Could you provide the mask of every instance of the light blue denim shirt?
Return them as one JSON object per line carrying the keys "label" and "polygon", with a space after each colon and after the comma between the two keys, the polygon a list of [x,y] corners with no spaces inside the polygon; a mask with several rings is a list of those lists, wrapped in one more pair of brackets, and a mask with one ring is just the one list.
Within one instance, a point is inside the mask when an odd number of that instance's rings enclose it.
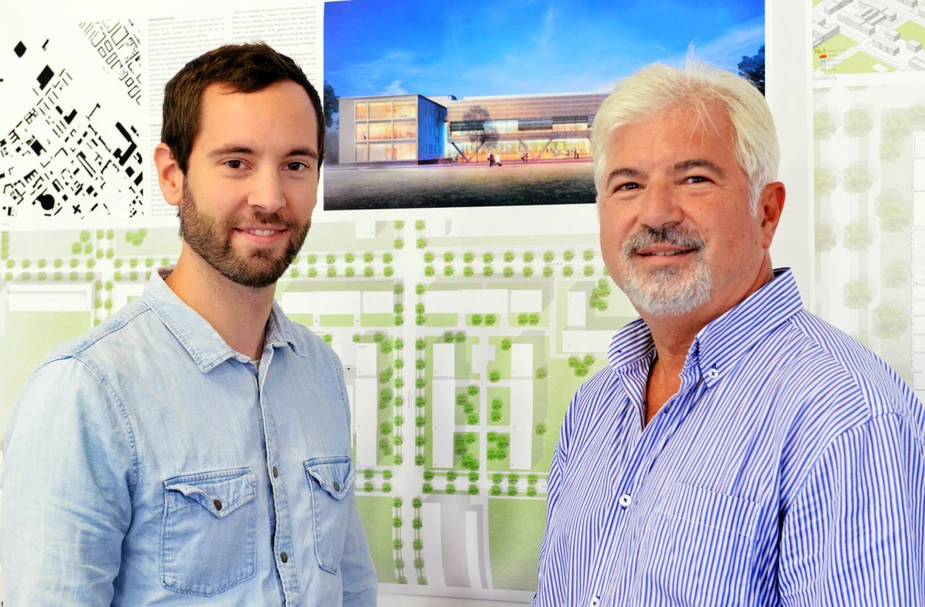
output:
{"label": "light blue denim shirt", "polygon": [[142,297],[84,336],[57,349],[27,381],[7,427],[0,542],[6,606],[267,606],[376,605],[377,581],[355,501],[349,412],[341,365],[329,347],[310,331],[288,320],[275,302],[269,319],[259,371],[248,357],[232,350],[203,318],[181,301],[155,272]]}

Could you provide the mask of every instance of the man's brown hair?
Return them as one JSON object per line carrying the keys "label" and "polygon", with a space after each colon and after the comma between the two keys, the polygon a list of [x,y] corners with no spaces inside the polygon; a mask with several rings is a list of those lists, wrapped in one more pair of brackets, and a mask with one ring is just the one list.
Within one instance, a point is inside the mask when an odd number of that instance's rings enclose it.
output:
{"label": "man's brown hair", "polygon": [[162,115],[161,141],[169,147],[182,172],[187,173],[189,157],[200,126],[201,103],[203,92],[212,84],[225,84],[236,92],[249,93],[260,91],[279,81],[294,81],[306,91],[314,107],[318,130],[318,169],[323,161],[325,124],[320,97],[299,66],[289,57],[279,53],[263,42],[250,44],[226,45],[208,52],[187,63],[165,86]]}

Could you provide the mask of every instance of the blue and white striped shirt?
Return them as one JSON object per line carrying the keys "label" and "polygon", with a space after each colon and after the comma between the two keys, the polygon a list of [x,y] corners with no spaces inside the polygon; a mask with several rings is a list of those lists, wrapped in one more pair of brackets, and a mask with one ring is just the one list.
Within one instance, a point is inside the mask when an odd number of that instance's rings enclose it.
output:
{"label": "blue and white striped shirt", "polygon": [[535,607],[590,606],[900,606],[925,605],[925,408],[891,368],[851,338],[802,309],[798,290],[789,271],[778,271],[771,282],[704,328],[691,345],[681,376],[681,387],[643,430],[645,386],[656,351],[647,326],[638,319],[616,334],[609,352],[609,365],[580,387],[565,417],[549,477],[547,527],[541,548]]}

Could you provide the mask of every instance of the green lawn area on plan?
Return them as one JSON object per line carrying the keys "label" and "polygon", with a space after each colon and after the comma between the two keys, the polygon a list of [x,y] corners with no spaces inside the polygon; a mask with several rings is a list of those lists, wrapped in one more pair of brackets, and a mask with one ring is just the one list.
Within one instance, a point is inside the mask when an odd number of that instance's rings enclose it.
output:
{"label": "green lawn area on plan", "polygon": [[391,327],[394,323],[394,316],[391,314],[385,314],[380,313],[376,314],[361,314],[360,319],[360,325],[364,327]]}
{"label": "green lawn area on plan", "polygon": [[155,228],[148,230],[140,245],[135,245],[125,239],[128,232],[137,233],[137,230],[116,230],[112,241],[116,256],[149,256],[157,258],[160,264],[160,258],[166,256],[171,257],[179,255],[182,242],[176,228]]}
{"label": "green lawn area on plan", "polygon": [[[510,470],[510,433],[496,433],[500,437],[502,436],[507,437],[508,445],[505,449],[505,458],[496,460],[489,459],[487,462],[487,470],[493,472],[506,472]],[[487,446],[488,449],[496,448],[496,442],[488,441]]]}
{"label": "green lawn area on plan", "polygon": [[[467,446],[466,454],[471,455],[471,456],[477,460],[479,459],[479,435],[476,433],[476,440]],[[462,458],[465,454],[457,454],[454,449],[454,468],[459,469]],[[455,441],[457,436],[465,437],[467,433],[454,433],[454,446],[455,448]],[[458,486],[462,486],[462,483],[458,482]]]}
{"label": "green lawn area on plan", "polygon": [[491,540],[489,549],[493,588],[531,591],[537,588],[537,567],[540,545],[545,528],[546,500],[490,498],[488,507],[489,533]]}
{"label": "green lawn area on plan", "polygon": [[[506,337],[499,336],[489,337],[489,344],[495,346],[495,359],[488,363],[487,372],[498,371],[501,379],[506,380],[511,379],[511,350],[506,350],[502,349],[502,341]],[[516,343],[516,337],[507,337],[512,343]]]}
{"label": "green lawn area on plan", "polygon": [[321,314],[319,320],[320,325],[323,327],[354,327],[354,315],[350,314]]}
{"label": "green lawn area on plan", "polygon": [[79,241],[81,232],[76,231],[67,231],[55,232],[54,237],[48,238],[44,232],[9,232],[9,256],[13,258],[44,258],[50,260],[61,258],[67,260],[72,256],[72,244]]}
{"label": "green lawn area on plan", "polygon": [[813,50],[813,69],[820,69],[820,63],[819,54],[825,54],[828,63],[840,54],[845,51],[855,46],[857,42],[851,38],[843,34],[839,33],[832,37],[819,47]]}
{"label": "green lawn area on plan", "polygon": [[911,20],[894,29],[900,34],[901,39],[905,41],[912,40],[917,41],[925,46],[925,27]]}
{"label": "green lawn area on plan", "polygon": [[[379,430],[384,422],[394,423],[395,409],[391,400],[383,409],[377,399],[377,441],[387,437],[390,443],[394,440],[394,432],[385,435]],[[394,350],[383,353],[381,344],[377,344],[377,375],[395,367],[393,363],[395,356]],[[377,450],[377,466],[393,466],[395,454],[400,450],[392,444],[392,454],[386,455],[380,445]],[[388,390],[394,391],[392,387],[393,383],[391,380],[384,383],[380,381],[377,391]]]}
{"label": "green lawn area on plan", "polygon": [[[0,367],[0,427],[5,428],[14,403],[28,377],[45,358],[53,347],[62,342],[82,334],[91,329],[91,314],[87,312],[7,312],[5,320],[5,332],[0,338],[0,360],[5,361]],[[6,301],[0,301],[0,305],[7,305]]]}
{"label": "green lawn area on plan", "polygon": [[379,581],[385,583],[397,583],[394,574],[394,564],[392,542],[392,498],[362,496],[358,494],[356,498],[357,507],[363,526]]}
{"label": "green lawn area on plan", "polygon": [[440,313],[425,314],[425,326],[430,327],[456,327],[458,324],[458,314]]}
{"label": "green lawn area on plan", "polygon": [[559,435],[563,419],[569,403],[580,385],[606,364],[606,357],[597,356],[595,364],[590,368],[588,374],[583,377],[576,377],[572,368],[568,366],[567,359],[551,359],[548,364],[549,372],[548,381],[547,410],[545,416],[541,418],[535,414],[534,427],[539,423],[546,423],[547,432],[541,436],[534,434],[533,452],[535,457],[541,454],[531,470],[538,472],[548,472],[552,457]]}
{"label": "green lawn area on plan", "polygon": [[826,73],[844,74],[865,73],[879,73],[874,68],[875,65],[880,65],[884,67],[887,72],[895,71],[893,67],[884,66],[880,61],[865,53],[861,52],[857,52],[850,57],[831,68],[826,70]]}
{"label": "green lawn area on plan", "polygon": [[[487,420],[489,425],[510,425],[510,412],[511,406],[510,391],[510,387],[490,387],[487,389],[488,409],[489,419]],[[502,404],[501,413],[501,419],[497,422],[491,421],[491,414],[492,410],[491,405],[492,401],[497,398],[501,400]]]}

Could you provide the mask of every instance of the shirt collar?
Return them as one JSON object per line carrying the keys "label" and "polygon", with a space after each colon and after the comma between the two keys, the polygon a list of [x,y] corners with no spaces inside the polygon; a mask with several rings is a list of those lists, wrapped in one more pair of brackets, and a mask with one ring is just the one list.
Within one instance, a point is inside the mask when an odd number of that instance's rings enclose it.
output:
{"label": "shirt collar", "polygon": [[[772,280],[757,291],[719,317],[707,324],[697,335],[689,350],[685,367],[693,363],[698,365],[702,376],[711,384],[719,379],[758,341],[802,309],[802,301],[794,278],[789,268],[775,269]],[[608,355],[612,369],[618,370],[645,357],[653,358],[656,350],[648,327],[641,318],[626,325],[612,340]]]}
{"label": "shirt collar", "polygon": [[[160,269],[153,273],[141,297],[186,350],[197,365],[202,373],[207,373],[229,358],[234,358],[243,363],[250,362],[248,357],[232,349],[206,320],[177,296],[163,280],[170,274],[170,269]],[[267,326],[265,346],[280,347],[288,344],[298,356],[306,356],[306,345],[303,340],[298,338],[291,321],[284,314],[278,303],[274,300]]]}

